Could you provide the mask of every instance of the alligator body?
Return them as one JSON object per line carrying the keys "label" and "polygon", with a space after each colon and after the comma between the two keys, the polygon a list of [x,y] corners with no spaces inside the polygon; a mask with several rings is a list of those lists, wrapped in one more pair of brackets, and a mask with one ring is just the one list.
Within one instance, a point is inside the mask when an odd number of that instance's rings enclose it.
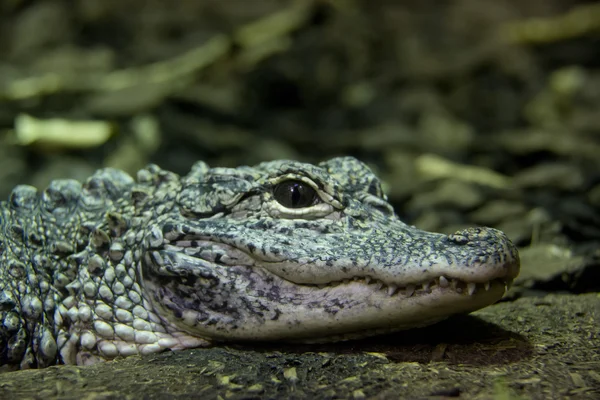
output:
{"label": "alligator body", "polygon": [[121,356],[204,346],[220,341],[277,340],[312,342],[342,340],[431,324],[453,314],[470,312],[496,302],[519,271],[518,251],[502,232],[489,228],[473,228],[447,235],[422,231],[399,221],[382,191],[380,182],[364,164],[352,158],[337,158],[315,165],[291,161],[272,161],[252,167],[212,168],[199,161],[184,178],[153,165],[137,173],[137,180],[116,169],[100,170],[83,184],[73,180],[55,180],[42,192],[24,184],[15,188],[6,202],[0,203],[0,362],[4,369],[45,367],[59,363],[84,365]]}

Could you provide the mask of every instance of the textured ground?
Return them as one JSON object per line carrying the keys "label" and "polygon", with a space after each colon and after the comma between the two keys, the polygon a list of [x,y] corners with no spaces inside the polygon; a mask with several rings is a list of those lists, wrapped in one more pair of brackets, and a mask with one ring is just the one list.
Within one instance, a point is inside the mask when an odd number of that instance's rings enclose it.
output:
{"label": "textured ground", "polygon": [[206,399],[293,398],[329,399],[334,398],[374,399],[462,397],[472,399],[495,399],[522,398],[541,399],[568,398],[594,399],[600,397],[600,331],[600,296],[596,294],[581,295],[551,295],[501,303],[469,316],[459,317],[426,329],[374,339],[329,345],[307,346],[232,346],[167,353],[145,357],[134,357],[85,368],[68,366],[53,367],[43,370],[21,371],[3,375],[0,391],[1,398],[125,399],[132,398],[202,398]]}

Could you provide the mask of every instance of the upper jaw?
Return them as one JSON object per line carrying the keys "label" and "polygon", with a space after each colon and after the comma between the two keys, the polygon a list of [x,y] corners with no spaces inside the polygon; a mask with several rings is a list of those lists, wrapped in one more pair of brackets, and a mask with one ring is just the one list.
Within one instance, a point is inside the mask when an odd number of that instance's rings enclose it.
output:
{"label": "upper jaw", "polygon": [[[340,256],[335,255],[331,258],[311,257],[279,261],[264,261],[259,263],[265,268],[276,275],[297,284],[320,285],[359,279],[376,281],[392,290],[399,288],[407,288],[439,284],[443,287],[465,287],[465,292],[472,292],[474,285],[484,286],[496,280],[509,286],[519,273],[520,263],[517,249],[503,233],[491,228],[470,228],[448,236],[440,234],[421,231],[414,229],[408,241],[405,234],[404,241],[391,241],[385,246],[374,248],[375,255],[371,257],[344,257],[344,247],[338,247]],[[338,242],[349,243],[352,239]],[[360,236],[356,242],[362,242]],[[370,244],[365,241],[365,248]]]}
{"label": "upper jaw", "polygon": [[[519,272],[520,264],[517,250],[503,232],[490,228],[470,228],[448,235],[426,232],[400,224],[399,240],[386,242],[378,247],[376,238],[358,235],[334,233],[323,233],[324,241],[314,245],[303,236],[299,245],[288,245],[294,242],[294,237],[286,238],[284,243],[238,225],[237,235],[228,236],[222,233],[207,233],[202,224],[186,223],[170,224],[154,229],[153,248],[178,250],[223,266],[250,266],[258,265],[281,278],[296,284],[311,285],[329,285],[356,279],[379,282],[391,291],[431,286],[462,288],[469,293],[473,291],[473,285],[480,285],[484,288],[495,279],[509,286]],[[365,252],[351,253],[362,245],[374,254],[365,256]],[[389,235],[394,232],[380,232]]]}

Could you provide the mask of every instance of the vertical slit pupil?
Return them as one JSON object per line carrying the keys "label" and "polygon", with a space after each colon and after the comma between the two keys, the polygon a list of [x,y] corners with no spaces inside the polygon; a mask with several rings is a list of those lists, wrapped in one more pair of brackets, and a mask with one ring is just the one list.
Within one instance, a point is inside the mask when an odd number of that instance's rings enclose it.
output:
{"label": "vertical slit pupil", "polygon": [[310,206],[314,204],[316,199],[317,195],[314,189],[303,182],[294,180],[281,182],[274,187],[274,199],[287,208],[301,208]]}

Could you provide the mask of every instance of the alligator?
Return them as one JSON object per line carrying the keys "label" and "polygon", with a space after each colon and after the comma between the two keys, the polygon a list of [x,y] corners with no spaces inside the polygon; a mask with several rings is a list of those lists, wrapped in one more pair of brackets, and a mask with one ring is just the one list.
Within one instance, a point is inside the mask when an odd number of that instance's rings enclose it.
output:
{"label": "alligator", "polygon": [[338,157],[316,165],[286,160],[264,162],[254,167],[214,168],[198,161],[185,177],[152,165],[139,171],[136,179],[118,169],[100,169],[83,184],[75,180],[54,180],[43,192],[24,184],[13,189],[7,201],[0,203],[0,364],[4,370],[48,367],[57,364],[87,365],[124,356],[207,346],[227,341],[252,341],[325,342],[351,339],[429,325],[455,314],[471,312],[499,301],[519,271],[518,250],[501,230],[482,227],[465,229],[449,235],[424,231],[400,221],[384,194],[380,181],[364,163],[350,157]]}

